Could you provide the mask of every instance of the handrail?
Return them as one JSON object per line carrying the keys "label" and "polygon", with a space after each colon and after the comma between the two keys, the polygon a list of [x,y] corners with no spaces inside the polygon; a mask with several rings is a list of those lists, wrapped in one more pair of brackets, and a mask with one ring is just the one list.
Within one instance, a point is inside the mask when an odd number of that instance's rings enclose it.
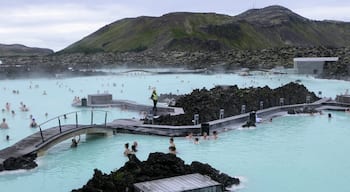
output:
{"label": "handrail", "polygon": [[[78,128],[78,113],[86,112],[90,110],[82,110],[80,111],[76,111],[65,113],[61,115],[59,115],[44,122],[39,124],[38,126],[40,131],[41,138],[43,143],[45,142],[45,137],[44,139],[43,131],[42,127],[43,125],[53,121],[57,119],[58,120],[59,132],[60,133],[62,133],[62,126],[60,117],[63,117],[65,120],[67,117],[67,115],[75,114],[75,128]],[[91,117],[90,122],[91,120],[91,127],[93,124],[93,113],[96,112],[104,112],[105,114],[104,123],[104,127],[107,127],[107,113],[110,111],[100,110],[93,110],[92,108],[91,113]]]}
{"label": "handrail", "polygon": [[[61,115],[59,115],[48,120],[44,122],[39,124],[38,126],[40,126],[49,122],[58,118],[59,117],[64,117],[64,115],[67,115],[76,113],[81,112],[85,112],[90,110],[81,110],[80,111],[76,111],[65,113]],[[108,112],[110,111],[102,110],[96,110],[95,109],[91,110],[90,111],[107,112]]]}

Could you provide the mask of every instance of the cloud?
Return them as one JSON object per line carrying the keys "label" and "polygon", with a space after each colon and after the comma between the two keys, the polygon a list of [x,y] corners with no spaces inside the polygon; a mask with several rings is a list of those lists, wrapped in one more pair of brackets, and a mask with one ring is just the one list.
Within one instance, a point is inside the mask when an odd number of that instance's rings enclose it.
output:
{"label": "cloud", "polygon": [[[56,51],[64,48],[106,25],[117,20],[127,17],[135,17],[143,15],[154,16],[159,16],[169,12],[183,11],[204,12],[214,12],[232,15],[238,14],[250,8],[260,8],[274,4],[279,4],[280,1],[274,0],[259,1],[253,0],[242,3],[241,1],[235,0],[226,0],[214,1],[204,0],[200,2],[197,0],[180,0],[176,1],[164,0],[146,0],[142,1],[138,0],[76,0],[31,0],[30,5],[28,0],[3,0],[0,9],[0,43],[10,44],[19,43],[28,46],[52,48]],[[350,16],[348,13],[350,9],[349,3],[340,1],[327,7],[329,0],[312,1],[296,0],[294,1],[285,1],[283,5],[291,9],[302,16],[312,19],[319,20],[329,19],[336,20],[350,21]]]}
{"label": "cloud", "polygon": [[311,19],[318,20],[333,20],[346,21],[350,21],[350,17],[349,13],[350,9],[350,5],[346,5],[348,6],[317,6],[295,9],[296,12],[304,17]]}
{"label": "cloud", "polygon": [[5,6],[0,9],[1,14],[0,17],[0,43],[10,44],[19,43],[29,46],[42,47],[47,47],[57,51],[93,32],[107,24],[127,16],[136,16],[137,13],[127,7],[117,4],[107,5],[103,4],[94,6],[79,4],[66,3],[64,4],[51,4],[27,5],[16,7],[10,9]]}

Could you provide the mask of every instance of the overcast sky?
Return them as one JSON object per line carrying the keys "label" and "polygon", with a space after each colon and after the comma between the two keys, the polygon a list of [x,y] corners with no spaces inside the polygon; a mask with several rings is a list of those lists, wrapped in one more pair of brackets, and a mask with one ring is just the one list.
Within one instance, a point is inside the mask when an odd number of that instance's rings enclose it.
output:
{"label": "overcast sky", "polygon": [[262,8],[271,5],[281,5],[307,18],[315,20],[338,20],[350,22],[350,0],[313,0],[309,1],[303,0],[290,0],[284,1],[266,0],[262,1],[254,0],[170,0],[1,0],[0,11],[0,43],[5,44],[21,44],[32,47],[36,47],[49,48],[58,51],[79,40],[107,24],[126,17],[149,16],[159,16],[171,12],[185,11],[190,12],[214,12],[234,16],[252,8]]}

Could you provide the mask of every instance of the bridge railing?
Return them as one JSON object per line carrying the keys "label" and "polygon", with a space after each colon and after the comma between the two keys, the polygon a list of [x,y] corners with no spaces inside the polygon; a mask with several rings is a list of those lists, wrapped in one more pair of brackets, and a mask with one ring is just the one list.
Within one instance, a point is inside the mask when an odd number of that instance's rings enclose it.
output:
{"label": "bridge railing", "polygon": [[[83,110],[79,111],[75,111],[63,114],[50,119],[44,122],[39,124],[38,127],[40,131],[40,135],[43,143],[44,141],[54,136],[63,132],[64,132],[63,127],[69,125],[74,127],[72,128],[77,128],[82,125],[87,126],[91,126],[98,125],[102,126],[107,127],[107,117],[108,111],[102,110]],[[53,127],[58,127],[58,132],[54,135],[48,136],[50,137],[45,138],[44,134],[44,130],[51,128],[55,128]]]}

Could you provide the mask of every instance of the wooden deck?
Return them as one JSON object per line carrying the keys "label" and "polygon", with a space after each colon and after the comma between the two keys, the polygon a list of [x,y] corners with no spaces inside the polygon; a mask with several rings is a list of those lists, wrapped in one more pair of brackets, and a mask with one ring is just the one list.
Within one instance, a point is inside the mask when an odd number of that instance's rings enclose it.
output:
{"label": "wooden deck", "polygon": [[173,177],[162,179],[156,180],[137,183],[134,184],[134,188],[136,192],[142,192],[146,191],[149,192],[173,192],[186,191],[190,191],[197,192],[202,191],[223,192],[223,186],[219,183],[211,179],[210,177],[202,175],[198,173],[194,173],[196,174],[191,174]]}
{"label": "wooden deck", "polygon": [[[86,106],[82,106],[81,102],[76,103],[72,104],[72,106],[77,107],[88,107],[99,108],[116,107],[133,111],[136,111],[148,113],[153,110],[153,106],[146,105],[144,104],[140,104],[133,101],[127,100],[111,100],[110,102],[97,104],[92,104],[88,102],[87,102]],[[183,108],[175,107],[169,107],[161,104],[163,104],[164,103],[159,103],[157,107],[157,114],[161,115],[168,114],[175,115],[184,114],[184,112]]]}

